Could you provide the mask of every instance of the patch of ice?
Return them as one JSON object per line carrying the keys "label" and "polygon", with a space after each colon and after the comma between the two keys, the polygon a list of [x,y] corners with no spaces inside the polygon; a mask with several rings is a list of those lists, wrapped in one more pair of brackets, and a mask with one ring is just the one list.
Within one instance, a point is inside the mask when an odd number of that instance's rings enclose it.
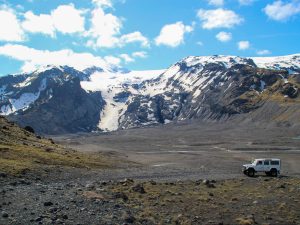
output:
{"label": "patch of ice", "polygon": [[29,78],[25,79],[26,80],[22,82],[17,84],[13,85],[15,87],[22,88],[30,85],[33,79],[33,77],[27,77]]}
{"label": "patch of ice", "polygon": [[0,95],[6,94],[5,93],[5,91],[7,87],[7,85],[3,85],[5,86],[0,87]]}
{"label": "patch of ice", "polygon": [[[225,90],[224,93],[228,92],[227,91],[228,89],[229,91],[229,89],[232,85],[234,82],[231,82]],[[252,84],[251,88],[253,86]]]}
{"label": "patch of ice", "polygon": [[17,99],[12,99],[14,98],[9,99],[9,104],[7,105],[3,105],[1,108],[0,114],[3,115],[8,115],[20,110],[25,110],[40,97],[40,92],[46,89],[47,84],[46,79],[43,79],[41,82],[39,89],[38,87],[38,92],[34,93],[24,93]]}
{"label": "patch of ice", "polygon": [[260,88],[262,92],[265,88],[266,84],[265,82],[261,80],[260,83]]}
{"label": "patch of ice", "polygon": [[125,112],[127,108],[128,104],[125,104],[131,100],[130,96],[127,102],[115,102],[114,97],[119,93],[125,91],[129,91],[133,94],[138,93],[138,91],[129,86],[127,89],[124,86],[125,84],[130,85],[135,84],[139,84],[146,80],[149,80],[157,77],[162,74],[166,70],[153,70],[149,71],[133,71],[126,73],[121,73],[97,72],[91,75],[89,81],[82,81],[81,86],[84,90],[89,91],[100,91],[104,100],[106,104],[103,110],[102,109],[100,120],[98,126],[101,129],[105,131],[113,131],[118,129],[122,116]]}
{"label": "patch of ice", "polygon": [[9,105],[5,105],[1,107],[1,111],[0,114],[3,115],[8,115],[22,109],[23,110],[27,109],[29,106],[31,104],[38,99],[39,95],[39,91],[38,93],[24,93],[17,99],[9,99]]}
{"label": "patch of ice", "polygon": [[187,66],[193,66],[197,65],[198,66],[202,66],[202,67],[210,63],[218,63],[223,65],[227,68],[229,68],[236,64],[247,64],[247,62],[244,58],[236,56],[229,56],[221,55],[218,55],[214,56],[192,56],[188,57],[183,60],[184,61],[187,63]]}
{"label": "patch of ice", "polygon": [[275,69],[279,69],[283,68],[288,70],[290,74],[296,73],[295,72],[296,69],[300,70],[300,54],[295,54],[293,55],[280,56],[272,57],[253,57],[251,58],[258,67],[262,68]]}

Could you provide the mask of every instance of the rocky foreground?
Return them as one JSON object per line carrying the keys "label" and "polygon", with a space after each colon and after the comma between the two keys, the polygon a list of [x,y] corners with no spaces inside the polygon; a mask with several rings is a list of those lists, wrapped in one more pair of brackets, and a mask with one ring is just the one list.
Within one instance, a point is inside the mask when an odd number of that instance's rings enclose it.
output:
{"label": "rocky foreground", "polygon": [[[122,224],[213,224],[242,225],[261,224],[300,225],[300,180],[298,170],[297,152],[289,154],[285,147],[285,170],[292,172],[285,176],[275,178],[260,176],[253,178],[244,177],[237,171],[235,166],[240,166],[240,161],[229,161],[230,167],[225,163],[219,165],[211,159],[228,162],[222,157],[220,150],[210,158],[211,149],[198,155],[194,153],[191,157],[199,159],[193,162],[195,167],[203,164],[202,160],[208,161],[209,168],[201,173],[195,170],[191,175],[184,165],[179,171],[175,168],[155,167],[144,166],[137,161],[131,162],[132,158],[114,151],[98,152],[89,153],[76,151],[71,148],[57,144],[51,139],[47,139],[34,134],[31,129],[22,129],[12,122],[7,121],[4,117],[0,117],[0,225],[55,224],[83,225]],[[127,144],[118,144],[123,149],[134,147],[134,144],[147,143],[142,141],[134,134],[134,139],[127,135],[125,140]],[[99,146],[103,142],[109,143],[109,136],[103,136],[104,140],[100,139],[89,142]],[[179,154],[177,160],[185,161],[187,155]],[[163,140],[177,140],[177,138],[165,138]],[[223,169],[223,174],[213,171]],[[135,180],[129,179],[122,178],[134,176]],[[297,143],[297,139],[293,139],[292,146]],[[180,140],[189,140],[183,135]],[[210,178],[205,180],[196,180],[205,177]],[[76,146],[82,143],[77,139]],[[154,145],[148,145],[153,150],[155,149]],[[164,144],[173,148],[168,142]],[[117,137],[122,140],[122,134]],[[236,152],[234,157],[240,157]],[[298,149],[291,148],[291,152]],[[144,173],[148,171],[151,176]],[[233,178],[229,180],[228,174]],[[135,140],[129,145],[130,140]]]}
{"label": "rocky foreground", "polygon": [[111,181],[83,182],[76,180],[49,182],[39,180],[15,179],[3,176],[0,179],[0,224],[94,224],[219,224],[238,224],[242,225],[261,224],[280,224],[285,225],[300,224],[300,179],[284,177],[278,178],[262,177],[227,180],[203,180],[193,181],[157,182],[153,181],[141,182],[128,179],[121,181]]}

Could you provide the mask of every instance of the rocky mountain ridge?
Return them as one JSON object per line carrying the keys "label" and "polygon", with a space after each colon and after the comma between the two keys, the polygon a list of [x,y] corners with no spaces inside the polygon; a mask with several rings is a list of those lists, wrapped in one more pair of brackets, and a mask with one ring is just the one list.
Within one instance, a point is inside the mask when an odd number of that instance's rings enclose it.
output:
{"label": "rocky mountain ridge", "polygon": [[66,66],[56,67],[47,67],[29,74],[0,77],[0,114],[8,116],[23,126],[29,124],[33,126],[38,132],[50,134],[99,131],[110,131],[157,124],[161,124],[190,119],[213,120],[226,120],[238,116],[243,116],[249,120],[260,120],[299,124],[299,119],[300,55],[289,55],[291,56],[246,58],[231,56],[188,57],[176,63],[166,70],[152,71],[129,71],[94,67],[79,71]]}

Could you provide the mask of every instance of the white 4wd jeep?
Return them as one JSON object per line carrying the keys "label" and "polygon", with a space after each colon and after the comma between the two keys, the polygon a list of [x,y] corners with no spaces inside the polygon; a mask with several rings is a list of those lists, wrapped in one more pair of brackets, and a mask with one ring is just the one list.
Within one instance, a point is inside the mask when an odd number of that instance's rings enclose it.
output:
{"label": "white 4wd jeep", "polygon": [[245,174],[252,177],[258,172],[265,172],[267,176],[268,175],[274,176],[276,177],[279,173],[280,175],[281,165],[281,160],[279,159],[255,159],[251,164],[247,164],[243,165],[243,170],[244,174]]}

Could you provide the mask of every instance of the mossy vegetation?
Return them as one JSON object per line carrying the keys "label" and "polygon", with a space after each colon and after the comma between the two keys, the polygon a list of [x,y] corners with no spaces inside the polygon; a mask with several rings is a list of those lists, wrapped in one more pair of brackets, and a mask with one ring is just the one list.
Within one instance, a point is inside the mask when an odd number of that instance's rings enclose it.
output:
{"label": "mossy vegetation", "polygon": [[66,167],[89,168],[107,168],[112,167],[117,162],[100,153],[88,154],[77,152],[71,149],[68,149],[62,146],[55,144],[53,140],[40,137],[19,127],[13,123],[9,122],[2,116],[0,119],[0,171],[12,175],[20,175],[32,171],[41,172],[42,168],[59,166]]}
{"label": "mossy vegetation", "polygon": [[275,222],[279,224],[298,224],[300,217],[298,210],[300,206],[300,197],[298,193],[298,189],[300,182],[299,178],[273,178],[260,177],[256,178],[252,178],[218,181],[214,183],[213,188],[206,185],[201,181],[197,182],[187,181],[155,183],[149,182],[145,182],[141,184],[146,192],[143,194],[133,191],[132,186],[137,184],[131,183],[123,183],[117,185],[106,187],[111,193],[121,193],[129,198],[119,200],[119,204],[125,204],[126,206],[135,210],[135,216],[138,221],[152,221],[148,224],[238,224],[242,225],[261,224],[272,224]]}

